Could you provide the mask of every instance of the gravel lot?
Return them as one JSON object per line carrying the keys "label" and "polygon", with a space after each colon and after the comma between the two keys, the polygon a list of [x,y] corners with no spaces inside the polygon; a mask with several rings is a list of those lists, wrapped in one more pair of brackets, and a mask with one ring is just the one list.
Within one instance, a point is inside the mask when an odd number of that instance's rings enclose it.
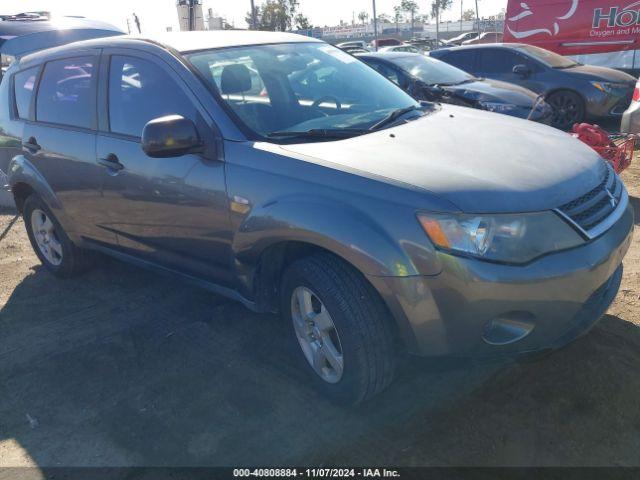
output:
{"label": "gravel lot", "polygon": [[[316,394],[299,370],[288,361],[284,326],[277,317],[252,314],[241,306],[183,284],[112,261],[76,280],[55,280],[38,263],[15,212],[5,209],[0,214],[0,466],[100,466],[340,464],[375,465],[640,465],[640,242],[637,234],[626,259],[622,290],[606,316],[588,336],[544,359],[528,364],[475,364],[460,361],[430,362],[416,359],[403,368],[395,384],[380,397],[358,409],[337,408]],[[624,176],[635,206],[640,211],[639,158]]]}

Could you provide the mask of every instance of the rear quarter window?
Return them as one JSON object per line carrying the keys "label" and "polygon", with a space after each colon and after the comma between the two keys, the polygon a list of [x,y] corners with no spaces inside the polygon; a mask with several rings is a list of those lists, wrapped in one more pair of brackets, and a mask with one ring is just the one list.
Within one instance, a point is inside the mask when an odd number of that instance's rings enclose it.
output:
{"label": "rear quarter window", "polygon": [[35,67],[18,72],[14,76],[14,93],[16,113],[18,118],[25,119],[29,118],[29,111],[34,91],[38,70],[39,67]]}

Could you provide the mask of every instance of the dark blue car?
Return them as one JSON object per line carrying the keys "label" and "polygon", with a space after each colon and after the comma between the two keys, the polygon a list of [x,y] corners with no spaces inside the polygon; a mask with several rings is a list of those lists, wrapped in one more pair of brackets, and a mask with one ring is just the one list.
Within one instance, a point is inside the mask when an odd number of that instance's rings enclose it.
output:
{"label": "dark blue car", "polygon": [[457,68],[430,57],[420,54],[400,52],[358,54],[357,57],[400,86],[404,90],[418,100],[435,101],[471,107],[533,120],[542,123],[549,123],[552,116],[552,109],[536,94],[525,88],[504,82],[477,78]]}

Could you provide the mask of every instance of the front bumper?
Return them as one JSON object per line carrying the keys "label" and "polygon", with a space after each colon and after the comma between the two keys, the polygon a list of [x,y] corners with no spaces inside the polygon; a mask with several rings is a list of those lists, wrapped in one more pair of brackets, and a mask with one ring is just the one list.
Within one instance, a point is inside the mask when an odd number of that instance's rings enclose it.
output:
{"label": "front bumper", "polygon": [[586,99],[586,116],[589,118],[620,118],[631,103],[633,94],[634,86],[629,86],[629,88],[622,89],[618,89],[613,92],[607,94],[598,91],[592,92]]}
{"label": "front bumper", "polygon": [[[525,353],[560,347],[586,332],[606,311],[618,291],[622,272],[621,262],[630,245],[634,224],[634,212],[629,204],[620,219],[604,234],[581,247],[549,255],[523,266],[501,265],[439,253],[443,268],[441,274],[430,277],[370,277],[371,281],[381,294],[398,322],[401,335],[410,353],[425,355],[487,356]],[[518,329],[526,332],[519,338]]]}

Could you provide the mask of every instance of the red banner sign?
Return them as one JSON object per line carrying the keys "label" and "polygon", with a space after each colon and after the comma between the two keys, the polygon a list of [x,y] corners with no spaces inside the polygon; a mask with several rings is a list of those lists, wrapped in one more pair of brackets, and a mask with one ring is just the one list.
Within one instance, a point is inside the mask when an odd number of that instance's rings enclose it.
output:
{"label": "red banner sign", "polygon": [[509,0],[504,29],[504,41],[531,44],[565,55],[570,55],[640,49],[640,0]]}

